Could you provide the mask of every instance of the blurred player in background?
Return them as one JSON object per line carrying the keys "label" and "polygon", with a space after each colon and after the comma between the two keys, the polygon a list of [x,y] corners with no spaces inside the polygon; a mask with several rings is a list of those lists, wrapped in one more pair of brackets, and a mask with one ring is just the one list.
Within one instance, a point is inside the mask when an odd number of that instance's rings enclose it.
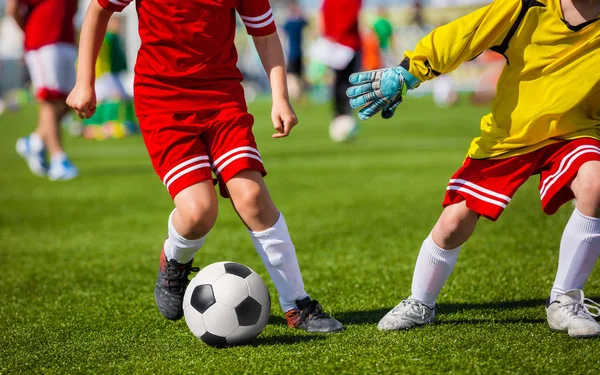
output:
{"label": "blurred player in background", "polygon": [[394,64],[394,57],[393,53],[394,41],[394,28],[389,18],[387,9],[381,4],[377,9],[377,15],[372,25],[372,28],[378,39],[380,51],[385,67]]}
{"label": "blurred player in background", "polygon": [[303,46],[303,31],[308,23],[297,3],[293,2],[288,6],[288,17],[283,27],[286,34],[288,43],[287,64],[288,82],[291,99],[297,100],[303,97],[306,85],[304,77]]}
{"label": "blurred player in background", "polygon": [[545,213],[552,215],[565,203],[576,197],[576,207],[562,235],[557,273],[546,306],[547,321],[552,330],[566,332],[573,337],[600,336],[600,326],[593,317],[600,315],[600,305],[584,297],[583,289],[600,253],[600,72],[600,1],[580,0],[544,0],[538,1],[496,0],[489,5],[435,30],[420,41],[413,52],[408,52],[399,67],[375,72],[363,72],[350,77],[355,86],[348,91],[353,107],[365,106],[358,115],[365,120],[382,109],[384,118],[390,118],[406,89],[414,89],[422,82],[449,72],[488,49],[504,55],[508,62],[501,75],[491,113],[481,119],[481,136],[473,140],[463,165],[450,180],[443,205],[444,210],[431,233],[423,243],[414,270],[411,296],[393,309],[378,323],[381,330],[409,329],[434,321],[436,299],[454,267],[462,244],[471,236],[480,217],[497,220],[519,187],[533,175],[540,174],[540,200]]}
{"label": "blurred player in background", "polygon": [[330,135],[334,141],[344,141],[356,137],[358,126],[352,115],[352,110],[348,103],[345,93],[349,86],[348,79],[351,74],[359,70],[361,61],[360,55],[361,45],[361,39],[359,31],[359,17],[362,5],[362,0],[324,0],[322,7],[322,34],[326,42],[322,44],[323,54],[327,59],[326,64],[334,69],[333,102],[334,118],[330,126]]}
{"label": "blurred player in background", "polygon": [[[24,43],[26,64],[31,78],[36,97],[39,103],[39,117],[37,129],[29,136],[18,139],[16,146],[18,152],[26,161],[31,171],[38,176],[46,176],[52,180],[68,180],[78,176],[78,171],[68,158],[64,151],[61,138],[60,119],[69,111],[64,99],[75,84],[75,62],[77,54],[73,21],[77,8],[77,0],[8,0],[6,12],[12,16],[23,30],[25,38]],[[49,152],[50,166],[46,161]]]}
{"label": "blurred player in background", "polygon": [[[284,57],[269,0],[202,0],[178,2],[145,0],[136,3],[141,44],[135,69],[135,104],[144,140],[154,167],[174,201],[176,208],[168,218],[168,236],[163,245],[154,296],[159,310],[166,319],[177,320],[183,316],[183,299],[194,257],[216,220],[218,201],[213,184],[212,171],[217,177],[221,195],[230,197],[236,211],[249,230],[250,237],[277,289],[288,326],[309,331],[334,332],[344,330],[339,322],[323,312],[319,303],[309,297],[305,290],[295,251],[284,217],[274,205],[263,179],[266,173],[252,131],[254,119],[248,112],[241,83],[243,77],[236,66],[237,54],[234,43],[237,11],[253,40],[270,81],[272,92],[272,121],[276,132],[272,138],[286,137],[298,121],[288,98]],[[85,16],[81,34],[77,83],[67,101],[82,118],[90,118],[96,106],[94,88],[96,59],[111,15],[124,9],[132,0],[92,0]]]}
{"label": "blurred player in background", "polygon": [[83,120],[83,137],[91,139],[121,138],[129,134],[136,133],[138,128],[132,101],[121,82],[120,74],[127,71],[127,63],[125,51],[122,46],[120,35],[121,22],[119,17],[112,16],[107,26],[107,32],[99,52],[96,64],[96,76],[95,89],[97,105],[96,111],[91,118]]}

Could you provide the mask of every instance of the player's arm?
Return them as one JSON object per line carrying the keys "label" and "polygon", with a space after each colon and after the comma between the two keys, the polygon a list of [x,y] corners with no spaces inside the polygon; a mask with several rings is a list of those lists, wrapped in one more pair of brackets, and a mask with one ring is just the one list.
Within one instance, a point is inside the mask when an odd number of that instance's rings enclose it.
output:
{"label": "player's arm", "polygon": [[239,0],[236,8],[247,31],[253,38],[255,46],[263,64],[266,73],[269,78],[273,96],[272,121],[277,133],[273,135],[274,139],[288,136],[292,128],[298,121],[293,109],[289,102],[284,56],[280,40],[277,31],[272,10],[268,0]]}
{"label": "player's arm", "polygon": [[74,109],[80,118],[90,118],[94,113],[96,109],[95,87],[95,68],[97,57],[105,36],[108,23],[113,11],[103,8],[96,0],[92,0],[85,15],[81,30],[79,46],[77,74],[76,84],[66,100],[67,105]]}
{"label": "player's arm", "polygon": [[7,16],[12,17],[20,28],[24,31],[26,19],[21,2],[18,0],[7,0],[5,12]]}
{"label": "player's arm", "polygon": [[278,34],[276,32],[270,35],[258,37],[256,35],[253,40],[263,65],[266,73],[269,78],[272,94],[273,105],[272,112],[272,120],[277,133],[273,135],[274,139],[288,136],[291,130],[298,122],[296,115],[289,101],[284,55]]}
{"label": "player's arm", "polygon": [[398,105],[407,89],[414,89],[422,82],[454,70],[463,62],[474,58],[485,50],[501,44],[518,17],[522,7],[522,0],[496,0],[487,6],[436,29],[419,41],[413,51],[407,51],[404,59],[399,67],[371,72],[360,72],[351,76],[350,81],[354,86],[349,89],[347,93],[353,108],[364,107],[359,113],[360,119],[368,119],[381,110],[384,118],[390,118]]}

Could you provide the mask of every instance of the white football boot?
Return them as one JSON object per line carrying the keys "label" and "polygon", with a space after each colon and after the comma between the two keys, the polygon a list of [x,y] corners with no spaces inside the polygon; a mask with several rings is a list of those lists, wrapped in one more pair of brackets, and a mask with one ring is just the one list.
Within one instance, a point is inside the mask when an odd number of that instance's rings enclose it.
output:
{"label": "white football boot", "polygon": [[404,300],[383,317],[378,324],[378,328],[381,330],[406,330],[434,322],[435,316],[435,308],[430,308],[416,299],[409,298]]}
{"label": "white football boot", "polygon": [[593,318],[600,316],[600,305],[590,299],[584,297],[583,291],[579,289],[568,290],[565,294],[559,295],[555,301],[547,305],[546,310],[548,324],[553,331],[568,332],[569,336],[577,338],[581,338],[592,337],[600,335],[600,324]]}
{"label": "white football boot", "polygon": [[46,176],[48,172],[48,167],[46,159],[46,149],[44,144],[41,139],[37,134],[34,133],[26,137],[19,138],[16,143],[16,152],[26,161],[31,172],[37,176]]}
{"label": "white football boot", "polygon": [[78,170],[66,156],[58,158],[52,158],[50,163],[50,167],[48,172],[48,176],[50,180],[54,181],[63,180],[70,180],[76,178],[79,174]]}

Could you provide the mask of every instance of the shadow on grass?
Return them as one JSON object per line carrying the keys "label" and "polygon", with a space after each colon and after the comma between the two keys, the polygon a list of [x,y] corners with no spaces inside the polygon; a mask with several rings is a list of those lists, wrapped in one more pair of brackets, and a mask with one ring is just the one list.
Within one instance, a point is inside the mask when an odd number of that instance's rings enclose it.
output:
{"label": "shadow on grass", "polygon": [[[438,305],[435,313],[440,315],[472,311],[478,311],[493,310],[533,308],[536,307],[542,309],[545,305],[545,299],[532,299],[526,300],[497,302],[475,303],[447,303]],[[366,311],[353,311],[336,313],[335,317],[340,320],[343,324],[376,324],[393,307]],[[462,319],[442,320],[438,324],[451,324],[464,323],[468,324],[499,323],[540,323],[545,322],[545,319],[495,319],[491,317],[488,319]],[[597,300],[596,297],[591,299]]]}

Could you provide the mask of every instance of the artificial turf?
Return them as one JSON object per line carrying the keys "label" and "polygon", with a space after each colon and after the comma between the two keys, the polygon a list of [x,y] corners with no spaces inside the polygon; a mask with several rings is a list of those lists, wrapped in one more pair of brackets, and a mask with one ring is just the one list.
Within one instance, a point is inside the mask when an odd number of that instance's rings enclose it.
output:
{"label": "artificial turf", "polygon": [[[289,139],[272,140],[268,100],[253,103],[256,137],[269,174],[266,181],[277,205],[284,214],[294,239],[308,292],[348,328],[344,333],[332,335],[309,334],[286,328],[273,288],[243,226],[226,200],[221,202],[219,220],[196,259],[196,266],[229,259],[249,265],[266,279],[273,301],[271,323],[251,345],[216,350],[193,337],[183,320],[173,323],[162,318],[154,305],[153,290],[161,243],[166,235],[166,222],[173,202],[154,173],[140,136],[100,142],[66,137],[66,147],[82,175],[71,182],[50,182],[32,175],[14,151],[15,139],[33,130],[36,116],[34,105],[0,117],[0,374],[75,373],[119,374],[264,373],[540,373],[597,373],[600,365],[600,339],[578,340],[550,331],[545,322],[544,301],[553,282],[561,233],[573,207],[567,205],[551,218],[541,212],[535,176],[516,195],[507,210],[496,224],[482,219],[474,236],[464,247],[455,270],[438,301],[438,319],[434,325],[405,332],[378,332],[376,322],[410,292],[411,276],[418,249],[437,218],[448,178],[461,164],[471,138],[478,133],[478,119],[486,111],[464,103],[450,109],[437,109],[428,98],[409,98],[390,122],[377,119],[365,123],[357,141],[347,144],[332,144],[328,138],[329,108],[322,105],[297,107],[300,123]],[[594,271],[585,289],[589,296],[600,297],[600,271]]]}

